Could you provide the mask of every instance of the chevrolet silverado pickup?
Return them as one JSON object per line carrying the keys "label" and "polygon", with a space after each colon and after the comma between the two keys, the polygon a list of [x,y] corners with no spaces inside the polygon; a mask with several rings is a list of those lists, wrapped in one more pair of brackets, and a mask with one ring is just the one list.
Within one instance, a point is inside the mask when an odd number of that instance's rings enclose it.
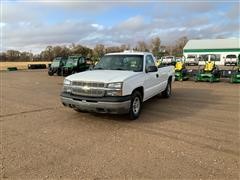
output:
{"label": "chevrolet silverado pickup", "polygon": [[92,70],[78,73],[68,76],[64,80],[63,85],[63,89],[61,93],[61,100],[63,105],[72,108],[77,111],[82,112],[108,113],[113,114],[129,114],[130,119],[136,119],[139,117],[142,107],[142,103],[150,98],[159,94],[166,98],[171,97],[171,85],[174,80],[174,66],[169,66],[157,67],[155,59],[151,53],[145,52],[121,52],[119,53],[112,53],[106,54]]}

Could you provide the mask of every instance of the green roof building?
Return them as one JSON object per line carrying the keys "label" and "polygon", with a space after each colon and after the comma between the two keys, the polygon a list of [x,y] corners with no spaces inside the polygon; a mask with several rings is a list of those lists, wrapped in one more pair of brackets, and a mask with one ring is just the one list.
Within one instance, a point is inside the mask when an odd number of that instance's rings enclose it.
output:
{"label": "green roof building", "polygon": [[204,64],[204,63],[203,59],[198,57],[202,57],[207,54],[213,54],[216,58],[216,64],[220,65],[224,65],[226,60],[227,56],[234,56],[238,57],[240,54],[240,39],[207,39],[203,40],[189,40],[183,49],[183,53],[186,58],[194,56],[198,58],[199,58],[199,64]]}

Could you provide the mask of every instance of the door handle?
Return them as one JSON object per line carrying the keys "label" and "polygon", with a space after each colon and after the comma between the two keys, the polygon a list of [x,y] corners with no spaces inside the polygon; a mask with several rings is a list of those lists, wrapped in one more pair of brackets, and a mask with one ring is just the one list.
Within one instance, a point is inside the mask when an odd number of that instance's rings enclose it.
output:
{"label": "door handle", "polygon": [[156,74],[157,79],[159,76],[159,74]]}

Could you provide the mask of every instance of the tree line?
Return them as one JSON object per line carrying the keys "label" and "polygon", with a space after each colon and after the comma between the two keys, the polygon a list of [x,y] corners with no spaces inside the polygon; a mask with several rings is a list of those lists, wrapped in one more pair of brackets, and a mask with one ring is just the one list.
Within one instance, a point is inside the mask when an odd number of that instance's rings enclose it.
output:
{"label": "tree line", "polygon": [[169,55],[182,56],[183,54],[183,48],[189,39],[185,35],[176,41],[175,44],[166,46],[162,45],[162,43],[159,37],[152,38],[150,42],[138,41],[136,46],[132,48],[128,44],[124,44],[119,46],[113,46],[107,47],[102,44],[97,44],[94,48],[90,48],[79,44],[73,44],[69,46],[48,46],[42,51],[38,54],[34,54],[30,52],[22,52],[15,50],[8,50],[5,52],[0,53],[0,61],[52,61],[56,57],[67,57],[71,55],[78,55],[80,54],[95,61],[100,59],[104,54],[108,53],[117,52],[121,52],[125,50],[132,50],[148,52],[152,52],[155,57],[159,58],[165,55]]}

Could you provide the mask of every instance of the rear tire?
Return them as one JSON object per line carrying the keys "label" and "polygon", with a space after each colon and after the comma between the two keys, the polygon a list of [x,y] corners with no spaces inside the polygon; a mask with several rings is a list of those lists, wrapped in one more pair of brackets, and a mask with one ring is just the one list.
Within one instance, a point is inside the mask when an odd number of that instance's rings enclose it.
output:
{"label": "rear tire", "polygon": [[138,118],[141,112],[142,106],[142,96],[140,92],[138,91],[134,91],[131,97],[131,102],[129,112],[129,116],[131,120],[134,120]]}
{"label": "rear tire", "polygon": [[171,87],[171,78],[170,80],[169,78],[168,83],[165,90],[162,92],[162,96],[165,98],[169,98],[170,97],[172,92]]}

